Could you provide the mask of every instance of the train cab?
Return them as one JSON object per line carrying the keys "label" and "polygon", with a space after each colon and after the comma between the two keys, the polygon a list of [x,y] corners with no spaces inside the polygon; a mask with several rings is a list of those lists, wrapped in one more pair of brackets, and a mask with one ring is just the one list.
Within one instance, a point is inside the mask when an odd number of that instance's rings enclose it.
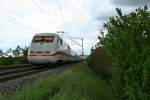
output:
{"label": "train cab", "polygon": [[42,34],[36,34],[33,38],[29,48],[28,55],[28,60],[30,63],[39,64],[51,63],[55,63],[56,62],[56,58],[55,60],[53,56],[55,54],[56,50],[58,47],[57,43],[58,37],[56,34],[46,34],[48,33],[44,34],[44,33]]}
{"label": "train cab", "polygon": [[36,64],[46,64],[60,62],[58,61],[64,62],[78,60],[76,56],[76,54],[64,40],[56,34],[54,33],[42,33],[38,34],[35,34],[37,35],[33,36],[31,43],[29,47],[28,54],[28,59],[29,63]]}

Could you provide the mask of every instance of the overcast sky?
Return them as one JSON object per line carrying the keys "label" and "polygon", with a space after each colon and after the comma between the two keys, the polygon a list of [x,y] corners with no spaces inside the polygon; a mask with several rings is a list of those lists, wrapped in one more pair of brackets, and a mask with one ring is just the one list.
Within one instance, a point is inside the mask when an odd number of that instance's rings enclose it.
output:
{"label": "overcast sky", "polygon": [[[150,5],[150,0],[0,0],[0,49],[4,49],[13,48],[20,44],[21,47],[28,46],[30,43],[31,39],[34,34],[39,33],[46,32],[50,32],[65,31],[63,37],[76,52],[81,53],[81,47],[74,44],[69,38],[79,38],[83,37],[84,39],[84,46],[85,54],[89,54],[90,52],[90,48],[95,45],[98,40],[97,39],[97,35],[98,35],[103,23],[109,19],[109,17],[114,16],[115,16],[116,13],[114,8],[119,7],[123,9],[123,12],[127,13],[131,11],[140,6],[144,6],[146,3],[149,7]],[[81,43],[79,39],[74,41]]]}

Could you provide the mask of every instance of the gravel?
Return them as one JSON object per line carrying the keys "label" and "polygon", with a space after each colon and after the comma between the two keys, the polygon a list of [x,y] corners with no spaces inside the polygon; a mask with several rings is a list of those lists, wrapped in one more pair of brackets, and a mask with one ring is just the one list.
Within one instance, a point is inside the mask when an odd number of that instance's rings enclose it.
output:
{"label": "gravel", "polygon": [[59,74],[63,72],[72,66],[72,64],[68,64],[70,65],[64,65],[60,67],[59,67],[46,71],[31,75],[20,78],[19,78],[12,80],[4,82],[1,82],[0,85],[0,94],[3,95],[11,95],[15,93],[15,91],[19,91],[20,90],[25,86],[29,85],[30,84],[37,79],[41,77],[44,77],[50,75],[54,75]]}

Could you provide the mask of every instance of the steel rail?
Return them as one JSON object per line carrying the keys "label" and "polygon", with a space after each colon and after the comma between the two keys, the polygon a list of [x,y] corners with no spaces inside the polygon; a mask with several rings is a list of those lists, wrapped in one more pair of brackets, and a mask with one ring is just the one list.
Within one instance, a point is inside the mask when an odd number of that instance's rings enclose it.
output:
{"label": "steel rail", "polygon": [[0,66],[0,70],[10,69],[19,68],[34,66],[31,64],[19,64],[15,65],[11,65],[5,66]]}
{"label": "steel rail", "polygon": [[57,68],[58,66],[59,65],[54,65],[52,66],[39,67],[37,66],[26,67],[24,68],[25,67],[20,68],[22,67],[18,68],[13,68],[15,69],[12,68],[7,71],[7,67],[5,70],[0,70],[0,83],[3,82],[8,81],[19,78],[26,76],[27,76],[38,73],[46,71]]}
{"label": "steel rail", "polygon": [[63,64],[59,65],[61,64],[56,64],[55,66],[55,64],[50,66],[40,67],[38,66],[28,65],[25,67],[21,67],[20,65],[20,67],[15,65],[15,67],[9,67],[5,68],[2,70],[0,70],[0,83],[3,82],[8,81],[19,78],[27,76],[38,73],[54,69],[59,68],[60,68],[60,66],[71,64],[72,63],[65,63]]}

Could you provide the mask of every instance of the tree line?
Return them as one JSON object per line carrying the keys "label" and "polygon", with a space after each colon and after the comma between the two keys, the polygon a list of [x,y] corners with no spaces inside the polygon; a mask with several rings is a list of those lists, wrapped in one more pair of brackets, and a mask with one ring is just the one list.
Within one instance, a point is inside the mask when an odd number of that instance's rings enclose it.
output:
{"label": "tree line", "polygon": [[19,46],[15,46],[17,47],[15,49],[9,48],[9,49],[5,51],[1,49],[0,50],[0,65],[6,65],[21,64],[28,63],[27,59],[28,47],[24,46],[26,47],[23,48]]}

